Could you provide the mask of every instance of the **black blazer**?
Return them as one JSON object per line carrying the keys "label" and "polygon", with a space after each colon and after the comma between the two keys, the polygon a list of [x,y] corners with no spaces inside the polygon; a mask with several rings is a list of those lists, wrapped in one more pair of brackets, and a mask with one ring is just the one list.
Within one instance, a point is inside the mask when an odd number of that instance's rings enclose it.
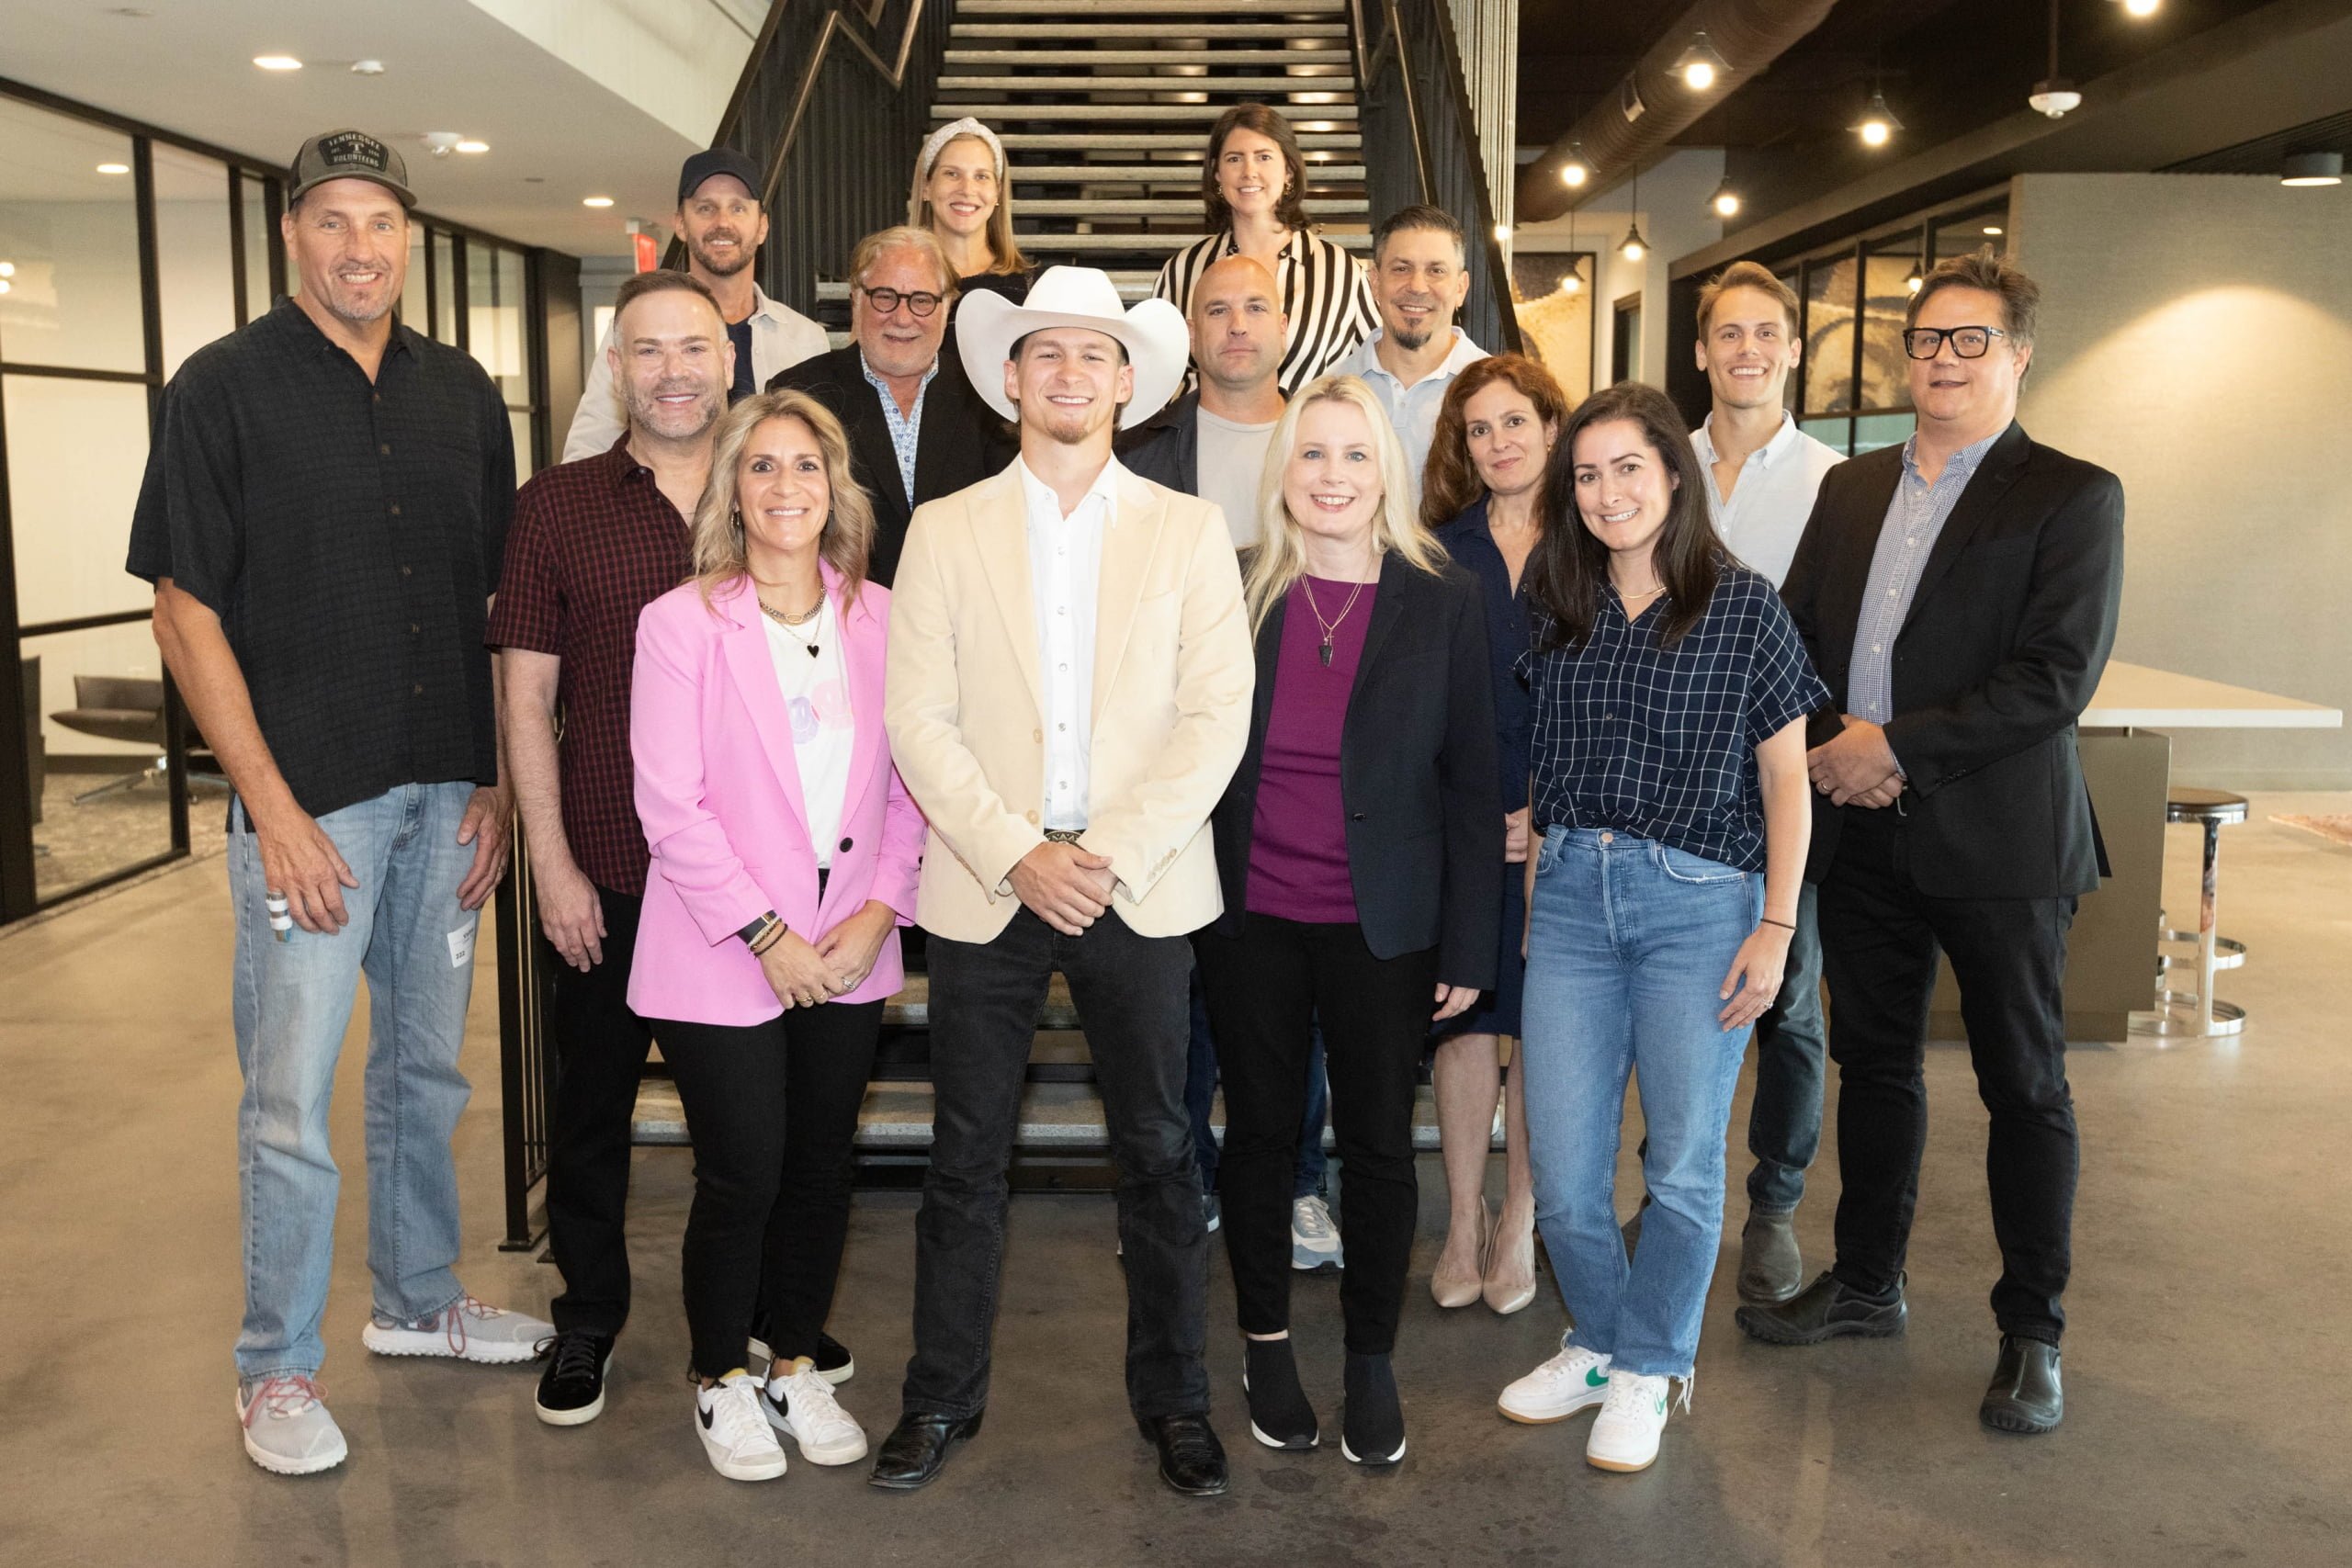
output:
{"label": "black blazer", "polygon": [[842,423],[849,440],[854,474],[872,502],[876,528],[866,575],[885,587],[891,583],[912,509],[923,502],[953,493],[1002,470],[1018,450],[1001,419],[976,395],[955,353],[943,351],[939,369],[925,393],[917,441],[914,496],[905,492],[880,396],[864,376],[859,349],[853,344],[789,367],[769,380],[767,389],[791,389],[809,393]]}
{"label": "black blazer", "polygon": [[1199,392],[1190,390],[1131,430],[1121,433],[1116,443],[1116,454],[1122,465],[1138,476],[1187,494],[1197,494],[1198,421]]}
{"label": "black blazer", "polygon": [[[1911,877],[1928,897],[1989,899],[2069,897],[2095,890],[2107,867],[2076,749],[2075,722],[2092,697],[2114,641],[2122,583],[2124,498],[2115,474],[2033,442],[2014,422],[1986,452],[1934,545],[1891,656],[1893,718],[1885,733],[1909,780],[1903,799]],[[1861,456],[1827,471],[1783,589],[1783,599],[1838,708],[1814,716],[1809,740],[1817,746],[1842,727],[1865,580],[1902,469],[1899,446]],[[1849,812],[1816,796],[1808,880],[1820,880],[1830,866]]]}
{"label": "black blazer", "polygon": [[[1487,989],[1497,983],[1503,870],[1503,807],[1497,787],[1495,723],[1482,592],[1475,576],[1449,561],[1437,577],[1418,570],[1392,552],[1385,558],[1342,730],[1340,768],[1349,860],[1360,924],[1374,956],[1386,959],[1436,946],[1440,982]],[[1225,907],[1216,930],[1236,936],[1242,931],[1258,782],[1275,687],[1285,607],[1276,604],[1256,639],[1257,677],[1250,745],[1211,820]]]}

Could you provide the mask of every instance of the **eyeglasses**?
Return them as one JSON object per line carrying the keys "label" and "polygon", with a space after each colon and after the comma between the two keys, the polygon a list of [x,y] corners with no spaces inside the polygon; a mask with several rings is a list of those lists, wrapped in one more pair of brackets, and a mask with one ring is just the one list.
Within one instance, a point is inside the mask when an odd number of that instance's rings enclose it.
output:
{"label": "eyeglasses", "polygon": [[1982,357],[1988,350],[1994,338],[2006,338],[2008,334],[2000,329],[1978,325],[1965,325],[1949,329],[1912,328],[1902,333],[1902,340],[1907,355],[1914,360],[1932,360],[1948,340],[1955,355],[1963,359]]}
{"label": "eyeglasses", "polygon": [[908,292],[888,288],[866,288],[859,285],[859,291],[865,294],[871,307],[879,313],[887,316],[895,312],[902,301],[916,318],[929,318],[943,302],[943,295],[928,291]]}

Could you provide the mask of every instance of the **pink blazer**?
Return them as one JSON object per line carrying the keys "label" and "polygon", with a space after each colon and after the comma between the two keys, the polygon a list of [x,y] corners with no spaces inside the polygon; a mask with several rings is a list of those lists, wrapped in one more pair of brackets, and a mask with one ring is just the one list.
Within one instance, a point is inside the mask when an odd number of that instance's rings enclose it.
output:
{"label": "pink blazer", "polygon": [[[854,721],[853,760],[841,828],[821,901],[791,729],[756,600],[744,583],[716,591],[708,606],[691,581],[654,600],[640,615],[630,711],[636,806],[652,853],[627,1000],[640,1016],[741,1026],[774,1020],[784,1010],[738,931],[771,908],[800,936],[814,941],[874,897],[910,923],[925,824],[891,763],[882,714],[889,591],[867,581],[841,622]],[[892,930],[866,981],[838,1001],[860,1002],[889,997],[904,983],[899,937]],[[822,566],[826,592],[839,593],[840,574]]]}

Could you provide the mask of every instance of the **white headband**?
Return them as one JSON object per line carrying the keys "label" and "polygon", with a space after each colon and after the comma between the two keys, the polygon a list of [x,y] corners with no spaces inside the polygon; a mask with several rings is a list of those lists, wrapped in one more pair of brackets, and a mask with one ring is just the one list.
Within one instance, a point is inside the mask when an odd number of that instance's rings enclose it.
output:
{"label": "white headband", "polygon": [[965,117],[935,130],[923,142],[915,164],[907,222],[920,227],[927,177],[944,148],[955,140],[965,138],[979,139],[990,149],[1000,189],[1006,175],[1005,152],[996,133],[976,118]]}

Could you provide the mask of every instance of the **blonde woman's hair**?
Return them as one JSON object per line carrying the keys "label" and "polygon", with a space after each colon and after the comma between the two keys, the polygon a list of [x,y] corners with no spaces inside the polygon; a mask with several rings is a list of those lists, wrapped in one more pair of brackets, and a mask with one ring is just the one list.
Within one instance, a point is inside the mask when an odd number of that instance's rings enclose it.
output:
{"label": "blonde woman's hair", "polygon": [[925,188],[941,155],[957,141],[968,140],[982,144],[991,154],[998,191],[998,198],[988,220],[986,233],[993,259],[990,275],[1001,276],[1026,272],[1031,265],[1020,249],[1012,229],[1012,198],[1006,161],[1001,144],[986,128],[967,119],[944,128],[928,142],[915,167],[909,208],[909,224],[930,231],[933,228],[933,214]]}
{"label": "blonde woman's hair", "polygon": [[1419,571],[1435,575],[1448,559],[1445,550],[1415,514],[1403,445],[1375,395],[1361,378],[1347,375],[1327,375],[1310,383],[1290,400],[1270,437],[1259,490],[1261,540],[1251,552],[1245,574],[1245,596],[1253,638],[1272,609],[1306,571],[1302,525],[1290,514],[1283,494],[1284,477],[1306,410],[1319,402],[1342,402],[1357,408],[1367,424],[1384,492],[1373,521],[1373,543],[1377,556],[1393,552]]}
{"label": "blonde woman's hair", "polygon": [[840,605],[844,614],[854,603],[865,575],[875,527],[870,500],[853,476],[848,438],[835,415],[805,392],[778,389],[757,394],[734,405],[718,423],[708,479],[695,512],[692,534],[693,576],[707,606],[717,592],[739,584],[750,575],[745,534],[739,509],[738,469],[753,431],[770,419],[793,418],[804,423],[815,436],[825,469],[831,509],[819,541],[819,556],[841,574]]}

